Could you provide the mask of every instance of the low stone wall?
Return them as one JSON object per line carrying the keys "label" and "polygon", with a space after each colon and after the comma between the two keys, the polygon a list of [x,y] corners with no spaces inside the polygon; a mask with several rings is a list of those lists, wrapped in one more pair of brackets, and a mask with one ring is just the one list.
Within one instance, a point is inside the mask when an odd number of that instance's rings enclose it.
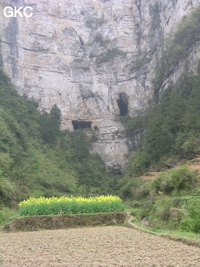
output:
{"label": "low stone wall", "polygon": [[78,227],[85,226],[98,226],[119,225],[123,224],[127,216],[125,213],[119,212],[112,213],[89,214],[64,215],[50,216],[34,216],[19,218],[4,226],[2,230],[11,231],[34,231],[42,229],[61,229]]}

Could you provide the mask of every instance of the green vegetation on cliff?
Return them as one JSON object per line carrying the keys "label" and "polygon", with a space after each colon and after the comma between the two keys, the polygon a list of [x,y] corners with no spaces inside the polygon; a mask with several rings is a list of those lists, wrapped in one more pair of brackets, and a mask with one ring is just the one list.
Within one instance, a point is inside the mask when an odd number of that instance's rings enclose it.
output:
{"label": "green vegetation on cliff", "polygon": [[159,103],[151,106],[143,113],[134,118],[124,118],[127,134],[132,139],[136,134],[141,136],[139,147],[133,153],[129,163],[128,168],[129,175],[140,175],[148,168],[165,162],[172,158],[182,158],[184,157],[189,158],[200,152],[200,110],[199,106],[200,98],[200,75],[189,77],[185,76],[176,84],[170,86],[161,93]]}
{"label": "green vegetation on cliff", "polygon": [[188,17],[184,16],[182,20],[179,24],[175,33],[170,36],[167,41],[165,38],[164,48],[162,51],[160,59],[157,61],[156,72],[155,77],[153,81],[154,89],[154,95],[157,101],[158,99],[160,90],[163,83],[165,79],[169,77],[174,71],[180,61],[187,57],[191,50],[190,50],[197,41],[199,41],[200,31],[199,22],[200,24],[200,7],[197,7]]}
{"label": "green vegetation on cliff", "polygon": [[25,97],[19,96],[6,75],[0,70],[0,209],[4,206],[16,206],[17,203],[31,196],[34,197],[44,196],[46,197],[76,194],[95,193],[113,193],[111,188],[114,183],[112,175],[107,173],[104,165],[99,156],[89,154],[91,142],[81,129],[74,132],[63,131],[59,131],[61,115],[59,110],[55,105],[52,109],[50,113],[40,113],[37,109],[38,106],[36,102]]}
{"label": "green vegetation on cliff", "polygon": [[[200,151],[200,122],[199,118],[200,114],[199,104],[200,98],[200,61],[197,67],[197,76],[190,72],[186,61],[184,73],[176,84],[172,84],[162,91],[162,86],[168,77],[174,73],[180,61],[185,59],[191,51],[198,40],[199,42],[200,30],[199,24],[200,20],[200,7],[198,7],[187,17],[185,16],[179,24],[176,30],[170,37],[165,39],[161,53],[159,54],[155,71],[155,77],[152,82],[152,86],[154,91],[154,100],[150,107],[146,109],[144,113],[137,114],[134,118],[125,117],[123,119],[128,137],[133,139],[137,136],[140,141],[138,148],[132,155],[130,162],[128,166],[129,175],[140,175],[148,168],[167,161],[171,158],[176,158],[191,157]],[[155,11],[159,9],[158,4],[150,8],[151,14],[155,16]]]}

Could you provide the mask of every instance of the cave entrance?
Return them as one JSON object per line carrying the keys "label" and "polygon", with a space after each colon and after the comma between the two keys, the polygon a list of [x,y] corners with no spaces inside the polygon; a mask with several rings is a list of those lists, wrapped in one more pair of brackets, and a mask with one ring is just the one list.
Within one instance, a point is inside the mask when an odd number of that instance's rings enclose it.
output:
{"label": "cave entrance", "polygon": [[128,97],[126,93],[119,93],[119,99],[118,97],[117,102],[120,112],[120,116],[124,116],[127,115],[128,111]]}
{"label": "cave entrance", "polygon": [[74,130],[80,129],[91,128],[92,121],[91,123],[91,121],[87,121],[73,120],[72,123]]}

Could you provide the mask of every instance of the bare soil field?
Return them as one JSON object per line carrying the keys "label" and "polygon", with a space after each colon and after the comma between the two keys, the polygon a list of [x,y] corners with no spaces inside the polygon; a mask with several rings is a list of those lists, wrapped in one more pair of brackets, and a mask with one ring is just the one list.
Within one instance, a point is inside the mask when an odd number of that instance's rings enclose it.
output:
{"label": "bare soil field", "polygon": [[177,242],[134,230],[129,228],[117,226],[107,226],[105,227],[81,228],[75,229],[55,230],[51,230],[28,232],[0,232],[0,246],[1,252],[0,259],[1,261],[0,266],[5,267],[54,267],[58,266],[77,267],[79,266],[84,267],[110,266],[149,267],[158,267],[162,266],[167,267],[189,267],[191,266],[200,267],[200,248],[190,246]]}

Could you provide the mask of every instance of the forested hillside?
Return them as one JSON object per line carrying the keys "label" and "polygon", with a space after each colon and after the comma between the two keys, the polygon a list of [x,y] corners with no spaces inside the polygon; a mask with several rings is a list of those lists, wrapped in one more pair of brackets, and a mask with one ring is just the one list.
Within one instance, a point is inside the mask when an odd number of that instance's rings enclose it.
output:
{"label": "forested hillside", "polygon": [[[139,220],[145,219],[151,227],[172,229],[188,231],[199,233],[200,229],[200,211],[199,207],[200,199],[200,179],[199,174],[200,134],[200,75],[198,66],[198,75],[192,75],[186,72],[179,82],[166,88],[162,93],[157,104],[153,104],[141,114],[134,118],[125,118],[124,121],[128,137],[133,139],[136,134],[140,136],[140,143],[137,150],[133,152],[127,168],[126,178],[122,181],[121,185],[120,194],[123,199],[127,199],[132,209],[132,214]],[[147,179],[149,170],[156,172],[158,175],[149,181],[143,181],[142,177],[137,178],[145,173]],[[167,167],[176,167],[171,170],[167,172]],[[194,161],[195,165],[191,168],[189,167]],[[184,162],[186,166],[181,166]]]}
{"label": "forested hillside", "polygon": [[147,168],[158,168],[173,159],[190,158],[200,153],[200,108],[199,104],[200,100],[200,75],[190,76],[186,73],[178,83],[170,86],[161,93],[159,102],[156,104],[152,104],[144,113],[140,114],[134,118],[125,118],[124,121],[127,131],[127,135],[131,138],[136,134],[140,135],[140,144],[137,150],[133,152],[128,168],[129,174],[138,175],[142,174]]}
{"label": "forested hillside", "polygon": [[90,154],[89,151],[92,137],[89,138],[80,130],[72,132],[64,131],[60,131],[60,123],[61,115],[59,110],[55,105],[49,114],[44,112],[40,113],[37,109],[38,105],[34,101],[18,95],[7,76],[0,70],[0,207],[7,206],[15,206],[18,202],[31,196],[37,197],[42,196],[47,197],[66,194],[82,194],[111,193],[115,182],[112,174],[108,174],[104,165],[99,156]]}

